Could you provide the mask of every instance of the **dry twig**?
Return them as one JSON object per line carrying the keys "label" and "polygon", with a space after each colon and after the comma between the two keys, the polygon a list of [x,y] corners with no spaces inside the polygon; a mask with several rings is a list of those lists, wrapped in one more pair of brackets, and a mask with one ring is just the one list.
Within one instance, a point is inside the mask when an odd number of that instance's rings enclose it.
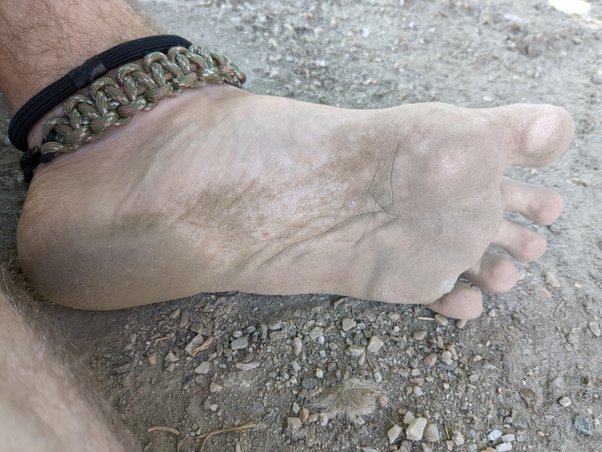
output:
{"label": "dry twig", "polygon": [[199,439],[204,438],[198,451],[198,452],[202,452],[207,441],[211,437],[222,433],[233,432],[239,432],[248,429],[253,428],[257,425],[254,423],[246,423],[248,424],[243,424],[239,426],[227,428],[219,429],[200,436]]}

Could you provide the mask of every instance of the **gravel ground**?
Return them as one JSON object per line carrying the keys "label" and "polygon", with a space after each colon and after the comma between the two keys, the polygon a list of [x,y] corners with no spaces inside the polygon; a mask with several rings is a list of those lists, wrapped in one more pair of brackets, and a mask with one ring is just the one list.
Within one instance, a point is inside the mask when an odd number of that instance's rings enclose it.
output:
{"label": "gravel ground", "polygon": [[[486,297],[486,309],[481,319],[467,323],[446,320],[421,307],[389,305],[324,295],[269,297],[238,293],[204,294],[181,300],[119,312],[78,312],[40,303],[39,310],[73,345],[78,361],[91,369],[104,393],[147,451],[196,451],[207,432],[238,426],[238,431],[218,433],[208,438],[204,451],[479,451],[483,450],[600,451],[602,406],[602,229],[600,172],[602,71],[602,1],[520,1],[390,0],[313,2],[302,0],[202,1],[140,0],[137,5],[167,30],[228,54],[249,75],[248,90],[352,108],[377,108],[412,102],[443,101],[478,108],[517,102],[545,102],[565,106],[576,119],[576,137],[567,155],[547,169],[515,169],[510,174],[519,180],[544,184],[564,193],[567,208],[554,226],[535,228],[549,240],[548,254],[534,264],[521,266],[521,281],[511,293]],[[0,154],[1,260],[21,284],[26,285],[15,263],[15,228],[24,195],[16,168],[18,153],[4,140]],[[0,127],[5,138],[9,115],[3,98],[0,103]]]}

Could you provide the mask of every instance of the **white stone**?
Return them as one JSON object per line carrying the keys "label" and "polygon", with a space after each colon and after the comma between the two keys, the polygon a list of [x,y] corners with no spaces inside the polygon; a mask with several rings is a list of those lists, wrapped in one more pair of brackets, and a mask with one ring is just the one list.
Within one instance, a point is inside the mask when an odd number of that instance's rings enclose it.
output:
{"label": "white stone", "polygon": [[301,353],[303,346],[301,338],[297,337],[296,336],[293,340],[293,352],[295,356],[297,356]]}
{"label": "white stone", "polygon": [[494,442],[498,440],[502,435],[502,433],[500,430],[494,429],[496,430],[492,430],[487,436],[487,437],[489,441]]}
{"label": "white stone", "polygon": [[205,361],[195,368],[194,371],[195,373],[205,375],[209,373],[211,369],[211,363],[207,361]]}
{"label": "white stone", "polygon": [[515,435],[511,433],[507,434],[506,434],[501,437],[502,442],[507,443],[509,443],[515,441]]}
{"label": "white stone", "polygon": [[423,440],[429,442],[437,442],[440,440],[440,436],[438,428],[436,424],[432,423],[428,423],[424,431],[424,435]]}
{"label": "white stone", "polygon": [[418,417],[412,421],[409,425],[406,430],[406,435],[408,439],[414,441],[418,441],[422,439],[423,433],[426,426],[427,422],[426,418],[422,417]]}
{"label": "white stone", "polygon": [[347,318],[343,318],[341,322],[342,327],[343,331],[347,331],[356,327],[356,323],[354,320]]}
{"label": "white stone", "polygon": [[510,443],[501,443],[496,446],[496,451],[499,452],[507,452],[512,450],[512,444]]}
{"label": "white stone", "polygon": [[383,347],[384,343],[378,336],[372,336],[369,341],[367,348],[368,351],[372,353],[376,353]]}
{"label": "white stone", "polygon": [[302,425],[302,424],[301,420],[297,417],[288,417],[287,420],[287,427],[293,430],[301,429]]}
{"label": "white stone", "polygon": [[397,439],[402,431],[402,429],[399,425],[395,424],[387,431],[387,435],[389,442],[389,444],[393,444]]}
{"label": "white stone", "polygon": [[465,440],[461,432],[459,431],[454,431],[452,435],[452,441],[458,446],[460,446],[464,444],[465,442]]}

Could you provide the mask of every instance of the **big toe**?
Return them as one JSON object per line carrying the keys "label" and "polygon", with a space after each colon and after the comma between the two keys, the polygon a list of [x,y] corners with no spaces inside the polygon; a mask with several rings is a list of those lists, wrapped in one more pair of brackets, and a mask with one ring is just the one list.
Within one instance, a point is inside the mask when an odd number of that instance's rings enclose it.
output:
{"label": "big toe", "polygon": [[546,165],[561,155],[568,147],[573,137],[574,131],[574,123],[569,113],[563,108],[550,105],[516,104],[490,109],[497,127],[495,128],[506,136],[499,138],[508,143],[508,158],[511,165],[538,167]]}

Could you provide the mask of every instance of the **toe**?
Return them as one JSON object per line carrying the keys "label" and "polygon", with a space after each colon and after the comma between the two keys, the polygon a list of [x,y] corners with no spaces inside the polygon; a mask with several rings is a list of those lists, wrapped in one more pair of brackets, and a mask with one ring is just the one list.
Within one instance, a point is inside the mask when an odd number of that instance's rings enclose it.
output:
{"label": "toe", "polygon": [[504,137],[505,141],[510,140],[509,163],[513,165],[537,167],[546,165],[559,156],[566,150],[574,134],[574,123],[567,111],[562,108],[549,105],[516,104],[489,110],[494,114],[497,130],[509,135]]}
{"label": "toe", "polygon": [[506,220],[504,220],[493,242],[494,244],[502,247],[513,257],[518,260],[524,262],[530,262],[535,260],[544,254],[547,244],[545,239],[533,231],[528,228]]}
{"label": "toe", "polygon": [[533,185],[516,182],[510,179],[505,178],[503,182],[502,187],[506,205],[506,210],[516,211],[533,221],[539,224],[546,225],[553,223],[558,217],[563,207],[563,201],[561,196],[556,192]]}
{"label": "toe", "polygon": [[472,284],[478,285],[482,290],[494,293],[500,293],[510,290],[516,283],[519,277],[519,273],[516,267],[507,259],[493,254],[485,253],[482,259],[470,269],[463,274]]}
{"label": "toe", "polygon": [[483,309],[482,299],[480,291],[464,283],[458,282],[455,286],[452,291],[442,297],[434,302],[427,305],[433,311],[451,318],[468,320],[479,317]]}

